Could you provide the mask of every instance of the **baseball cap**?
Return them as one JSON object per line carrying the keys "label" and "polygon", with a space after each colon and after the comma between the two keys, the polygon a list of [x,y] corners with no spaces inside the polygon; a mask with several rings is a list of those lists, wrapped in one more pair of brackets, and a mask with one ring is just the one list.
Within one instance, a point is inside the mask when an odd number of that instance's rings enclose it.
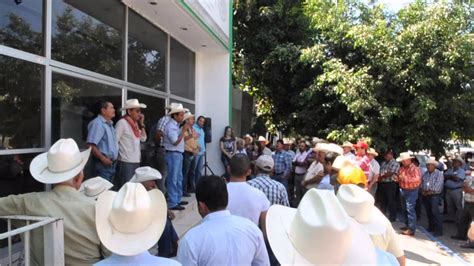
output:
{"label": "baseball cap", "polygon": [[256,166],[261,169],[266,171],[270,171],[273,169],[274,165],[274,161],[272,157],[268,155],[261,155],[256,161]]}

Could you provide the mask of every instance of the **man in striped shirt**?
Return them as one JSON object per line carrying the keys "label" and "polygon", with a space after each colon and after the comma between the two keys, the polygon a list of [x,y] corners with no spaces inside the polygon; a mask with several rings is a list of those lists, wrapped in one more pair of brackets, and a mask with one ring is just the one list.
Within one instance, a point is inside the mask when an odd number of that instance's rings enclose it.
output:
{"label": "man in striped shirt", "polygon": [[272,157],[268,155],[261,155],[256,161],[257,175],[255,179],[248,181],[248,184],[262,191],[267,197],[271,204],[278,204],[286,206],[289,206],[289,203],[286,189],[281,183],[270,178],[270,174],[274,167],[274,162]]}
{"label": "man in striped shirt", "polygon": [[441,196],[443,191],[444,179],[443,173],[436,169],[439,163],[433,159],[429,159],[426,163],[427,169],[422,178],[422,201],[425,207],[427,213],[428,219],[428,231],[433,233],[434,236],[441,236],[443,232],[442,222],[441,218],[441,214],[439,210],[439,205],[441,201]]}

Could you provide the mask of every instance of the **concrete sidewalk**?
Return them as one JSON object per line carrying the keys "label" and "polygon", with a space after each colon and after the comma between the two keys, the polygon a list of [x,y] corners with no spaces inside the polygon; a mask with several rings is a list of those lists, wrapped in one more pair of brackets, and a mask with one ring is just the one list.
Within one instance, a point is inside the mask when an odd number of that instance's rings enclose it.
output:
{"label": "concrete sidewalk", "polygon": [[[418,224],[419,229],[416,233],[414,237],[409,236],[399,235],[400,240],[404,248],[407,259],[407,265],[474,265],[474,249],[463,249],[458,246],[464,242],[450,239],[450,235],[454,235],[455,229],[455,224],[443,224],[444,228],[444,236],[436,238],[421,227],[427,223],[423,217]],[[194,193],[189,197],[182,199],[189,202],[185,210],[174,212],[177,217],[173,220],[173,224],[180,238],[191,228],[199,223],[202,219],[198,212]],[[399,222],[394,222],[393,226],[396,230],[405,225]]]}

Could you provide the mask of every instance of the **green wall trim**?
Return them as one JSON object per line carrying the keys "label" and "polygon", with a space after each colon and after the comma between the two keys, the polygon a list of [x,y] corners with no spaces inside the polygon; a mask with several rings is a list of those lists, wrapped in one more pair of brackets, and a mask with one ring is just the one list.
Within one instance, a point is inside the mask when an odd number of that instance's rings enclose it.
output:
{"label": "green wall trim", "polygon": [[230,0],[229,7],[229,125],[232,126],[233,124],[233,82],[232,78],[233,74],[233,0]]}
{"label": "green wall trim", "polygon": [[[227,50],[228,50],[231,45],[230,37],[229,40],[229,44],[227,45],[224,40],[222,40],[218,34],[206,23],[204,19],[199,16],[184,0],[178,0],[177,3],[189,14],[190,14],[193,19],[215,40],[219,43]],[[231,22],[231,18],[229,16],[229,23]],[[231,35],[231,33],[228,34]]]}

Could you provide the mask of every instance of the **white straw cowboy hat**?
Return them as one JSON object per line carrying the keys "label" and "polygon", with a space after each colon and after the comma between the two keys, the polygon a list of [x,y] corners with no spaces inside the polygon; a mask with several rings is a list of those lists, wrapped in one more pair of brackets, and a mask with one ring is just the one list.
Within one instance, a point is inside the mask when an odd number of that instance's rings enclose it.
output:
{"label": "white straw cowboy hat", "polygon": [[83,194],[88,197],[96,199],[100,194],[106,191],[111,189],[113,186],[113,184],[104,178],[103,178],[100,176],[88,179],[82,183],[79,192]]}
{"label": "white straw cowboy hat", "polygon": [[437,167],[439,164],[439,162],[434,159],[431,158],[426,161],[427,166],[428,164],[432,164]]}
{"label": "white straw cowboy hat", "polygon": [[188,111],[190,110],[185,109],[181,103],[177,103],[177,104],[170,106],[170,110],[167,114],[171,116],[172,114],[184,112]]}
{"label": "white straw cowboy hat", "polygon": [[140,183],[153,180],[157,180],[162,179],[162,177],[161,173],[157,170],[151,167],[147,166],[143,167],[140,167],[135,170],[135,173],[129,182],[136,183]]}
{"label": "white straw cowboy hat", "polygon": [[340,156],[337,156],[333,163],[331,167],[336,170],[339,170],[346,166],[354,165],[351,161],[344,156],[342,155],[338,155]]}
{"label": "white straw cowboy hat", "polygon": [[346,141],[340,146],[344,148],[345,147],[347,147],[353,149],[353,145],[355,145],[350,142]]}
{"label": "white straw cowboy hat", "polygon": [[139,103],[138,99],[128,99],[125,103],[125,105],[120,109],[123,110],[139,108],[147,108],[147,106],[145,104],[141,103]]}
{"label": "white straw cowboy hat", "polygon": [[151,248],[159,239],[164,229],[166,223],[167,209],[166,201],[162,193],[156,189],[151,190],[147,192],[143,184],[127,182],[118,192],[111,191],[107,191],[101,194],[96,203],[96,227],[99,238],[103,245],[109,250],[116,254],[124,256],[131,256],[139,254]]}
{"label": "white straw cowboy hat", "polygon": [[266,228],[269,243],[278,261],[283,265],[376,265],[376,255],[374,246],[368,235],[360,225],[347,215],[332,191],[326,190],[310,189],[304,196],[297,210],[296,209],[280,205],[272,205],[268,211],[266,221]]}
{"label": "white straw cowboy hat", "polygon": [[396,160],[398,162],[404,161],[405,160],[412,159],[414,158],[410,152],[402,152]]}
{"label": "white straw cowboy hat", "polygon": [[70,139],[61,139],[54,143],[47,152],[37,155],[32,161],[30,165],[30,171],[33,177],[39,182],[47,184],[57,184],[71,179],[80,173],[84,168],[89,158],[91,150],[90,148],[82,152],[81,153],[76,143],[73,139],[69,138]]}
{"label": "white straw cowboy hat", "polygon": [[252,143],[253,143],[253,137],[249,134],[247,134],[242,138],[247,139],[245,138],[249,139],[249,142]]}
{"label": "white straw cowboy hat", "polygon": [[185,121],[190,118],[195,116],[193,115],[195,114],[193,114],[190,112],[185,112],[185,114],[183,120],[184,121]]}
{"label": "white straw cowboy hat", "polygon": [[327,145],[329,144],[325,143],[317,143],[313,149],[314,152],[320,152],[318,151],[326,152],[327,148]]}
{"label": "white straw cowboy hat", "polygon": [[376,149],[370,148],[367,150],[367,154],[372,154],[370,155],[378,156],[379,154],[374,150]]}
{"label": "white straw cowboy hat", "polygon": [[264,142],[266,146],[269,142],[265,137],[261,136],[260,136],[258,138],[258,142]]}
{"label": "white straw cowboy hat", "polygon": [[465,163],[465,162],[461,156],[458,155],[454,157],[453,160],[454,162],[454,160],[459,161],[464,167]]}
{"label": "white straw cowboy hat", "polygon": [[347,214],[363,226],[367,233],[371,235],[381,235],[387,230],[387,219],[374,205],[375,201],[372,195],[358,186],[351,184],[345,184],[340,186],[337,193],[337,197]]}

